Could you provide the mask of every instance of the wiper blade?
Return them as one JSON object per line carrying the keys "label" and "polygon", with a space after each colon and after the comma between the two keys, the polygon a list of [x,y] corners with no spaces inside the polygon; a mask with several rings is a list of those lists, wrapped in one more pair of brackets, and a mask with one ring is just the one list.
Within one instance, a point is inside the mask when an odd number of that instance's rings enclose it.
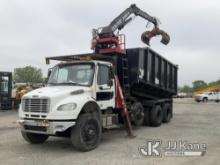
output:
{"label": "wiper blade", "polygon": [[78,83],[70,81],[70,82],[54,83],[48,83],[48,85],[77,85],[82,86],[83,84]]}
{"label": "wiper blade", "polygon": [[64,82],[62,83],[56,83],[59,85],[82,85],[75,82]]}
{"label": "wiper blade", "polygon": [[57,83],[54,83],[50,82],[52,83],[47,83],[47,85],[57,85]]}

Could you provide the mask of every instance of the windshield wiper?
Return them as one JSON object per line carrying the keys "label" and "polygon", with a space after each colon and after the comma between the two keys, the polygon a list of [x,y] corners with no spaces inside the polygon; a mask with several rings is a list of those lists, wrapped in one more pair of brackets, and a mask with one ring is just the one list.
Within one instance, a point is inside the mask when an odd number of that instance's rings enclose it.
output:
{"label": "windshield wiper", "polygon": [[57,85],[57,83],[50,82],[48,83],[46,84],[48,85]]}
{"label": "windshield wiper", "polygon": [[72,85],[76,86],[74,85],[84,86],[84,84],[77,83],[72,81],[68,82],[56,83],[50,82],[52,83],[48,83],[48,85],[56,85],[54,86],[59,85]]}
{"label": "windshield wiper", "polygon": [[57,83],[57,85],[81,85],[81,84],[74,82],[65,82],[61,83]]}

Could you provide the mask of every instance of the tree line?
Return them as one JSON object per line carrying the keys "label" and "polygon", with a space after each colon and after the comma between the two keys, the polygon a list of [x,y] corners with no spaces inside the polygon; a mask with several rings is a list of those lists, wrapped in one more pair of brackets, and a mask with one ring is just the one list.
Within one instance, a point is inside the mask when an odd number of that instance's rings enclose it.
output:
{"label": "tree line", "polygon": [[186,85],[182,86],[184,87],[179,87],[178,91],[181,92],[188,93],[192,93],[205,88],[208,87],[215,85],[216,85],[220,84],[220,78],[219,80],[208,83],[204,82],[206,81],[201,80],[197,80],[193,82],[192,81],[192,86]]}
{"label": "tree line", "polygon": [[13,78],[14,82],[19,83],[28,83],[32,84],[39,83],[45,83],[46,78],[43,77],[43,74],[41,69],[31,66],[25,66],[27,67],[16,68],[14,69]]}

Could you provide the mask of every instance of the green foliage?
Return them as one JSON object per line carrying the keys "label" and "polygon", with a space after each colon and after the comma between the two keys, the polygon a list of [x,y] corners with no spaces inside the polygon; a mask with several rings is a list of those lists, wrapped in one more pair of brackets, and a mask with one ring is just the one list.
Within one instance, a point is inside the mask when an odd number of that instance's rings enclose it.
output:
{"label": "green foliage", "polygon": [[220,84],[220,78],[219,80],[211,82],[207,84],[205,81],[201,80],[195,80],[192,84],[192,88],[191,86],[185,85],[182,87],[178,87],[178,91],[181,92],[188,93],[192,93],[205,88],[208,87],[209,87]]}
{"label": "green foliage", "polygon": [[193,91],[197,91],[203,88],[207,87],[207,83],[205,81],[201,80],[197,80],[192,83],[193,85],[192,89],[193,87]]}
{"label": "green foliage", "polygon": [[15,68],[14,71],[14,81],[18,83],[32,83],[30,84],[37,83],[42,83],[43,81],[43,77],[42,70],[31,66],[25,66],[27,67],[19,68]]}
{"label": "green foliage", "polygon": [[208,83],[208,86],[212,86],[220,84],[220,78],[219,80]]}
{"label": "green foliage", "polygon": [[185,85],[181,88],[180,89],[179,91],[185,93],[189,93],[193,92],[191,87],[187,85]]}

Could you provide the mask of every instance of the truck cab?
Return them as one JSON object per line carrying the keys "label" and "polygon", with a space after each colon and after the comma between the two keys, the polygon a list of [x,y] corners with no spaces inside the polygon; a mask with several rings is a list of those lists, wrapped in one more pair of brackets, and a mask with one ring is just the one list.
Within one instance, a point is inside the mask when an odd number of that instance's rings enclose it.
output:
{"label": "truck cab", "polygon": [[[100,118],[100,114],[102,110],[111,109],[115,109],[115,84],[114,75],[112,71],[112,64],[108,62],[98,61],[81,61],[79,62],[73,62],[61,63],[55,66],[51,71],[48,81],[47,86],[30,92],[22,97],[21,105],[19,111],[20,122],[22,126],[22,134],[25,139],[30,142],[35,142],[42,138],[42,141],[48,137],[48,135],[57,135],[61,134],[74,126],[80,114],[90,111],[97,114],[96,118]],[[96,129],[101,132],[101,126],[95,129],[93,125],[91,124],[87,131],[89,132],[87,136],[91,136],[92,132],[97,131]],[[38,136],[38,140],[33,138],[31,135]],[[95,140],[99,140],[99,138]]]}

